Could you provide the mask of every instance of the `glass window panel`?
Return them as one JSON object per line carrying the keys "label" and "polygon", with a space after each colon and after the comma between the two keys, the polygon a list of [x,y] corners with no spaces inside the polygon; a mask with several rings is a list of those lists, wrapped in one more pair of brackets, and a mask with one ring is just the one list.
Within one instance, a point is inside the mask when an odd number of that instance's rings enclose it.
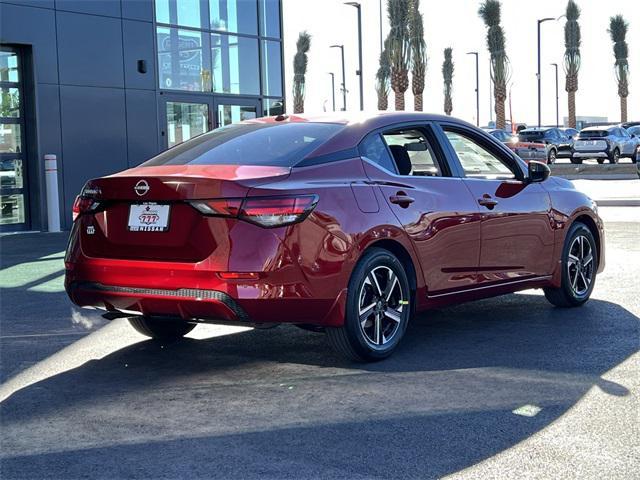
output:
{"label": "glass window panel", "polygon": [[210,0],[210,15],[211,29],[226,31],[232,33],[241,33],[257,35],[258,20],[257,17],[257,4],[256,0]]}
{"label": "glass window panel", "polygon": [[19,88],[12,88],[2,87],[0,90],[0,117],[20,117],[20,103]]}
{"label": "glass window panel", "polygon": [[281,37],[280,28],[280,0],[259,0],[260,6],[260,34],[264,36],[279,38]]}
{"label": "glass window panel", "polygon": [[19,82],[18,63],[18,58],[17,54],[12,52],[0,51],[0,81],[15,82]]}
{"label": "glass window panel", "polygon": [[280,115],[284,113],[284,103],[282,99],[264,99],[263,104],[263,116],[275,116]]}
{"label": "glass window panel", "polygon": [[156,22],[189,27],[199,28],[203,27],[201,15],[201,0],[155,0],[156,10]]}
{"label": "glass window panel", "polygon": [[508,166],[504,164],[501,160],[469,138],[454,132],[446,131],[446,134],[460,161],[465,173],[465,177],[492,178],[515,178],[514,174]]}
{"label": "glass window panel", "polygon": [[252,106],[228,105],[222,105],[218,105],[218,121],[220,127],[243,121],[257,118],[257,114],[256,107]]}
{"label": "glass window panel", "polygon": [[210,72],[205,63],[204,50],[204,36],[200,32],[164,27],[157,27],[157,34],[159,79],[159,88],[195,91],[210,91]]}
{"label": "glass window panel", "polygon": [[280,42],[272,41],[263,41],[263,46],[262,53],[263,57],[262,62],[262,86],[264,95],[273,96],[282,96],[282,75],[281,52]]}
{"label": "glass window panel", "polygon": [[203,133],[209,130],[209,109],[207,104],[175,102],[166,102],[168,147],[171,147]]}
{"label": "glass window panel", "polygon": [[213,91],[217,93],[245,94],[256,95],[260,94],[259,76],[258,39],[240,37],[223,34],[212,34],[211,39],[211,56]]}
{"label": "glass window panel", "polygon": [[18,124],[0,124],[0,153],[18,153],[22,151],[21,138],[21,126]]}
{"label": "glass window panel", "polygon": [[0,162],[0,189],[8,189],[23,188],[23,164],[21,159],[10,159]]}
{"label": "glass window panel", "polygon": [[0,195],[0,225],[24,223],[25,219],[24,196],[21,194],[16,194],[14,195]]}

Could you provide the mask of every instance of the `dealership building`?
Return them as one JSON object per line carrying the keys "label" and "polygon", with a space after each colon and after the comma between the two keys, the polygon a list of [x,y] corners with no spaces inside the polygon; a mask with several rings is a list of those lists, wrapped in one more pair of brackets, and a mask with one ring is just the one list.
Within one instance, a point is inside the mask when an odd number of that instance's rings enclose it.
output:
{"label": "dealership building", "polygon": [[71,228],[71,204],[86,180],[116,172],[137,165],[161,151],[208,130],[246,119],[281,113],[284,109],[284,90],[281,0],[0,0],[0,159],[2,167],[0,173],[0,232],[48,230],[44,156],[55,155],[57,160],[58,200],[62,228]]}

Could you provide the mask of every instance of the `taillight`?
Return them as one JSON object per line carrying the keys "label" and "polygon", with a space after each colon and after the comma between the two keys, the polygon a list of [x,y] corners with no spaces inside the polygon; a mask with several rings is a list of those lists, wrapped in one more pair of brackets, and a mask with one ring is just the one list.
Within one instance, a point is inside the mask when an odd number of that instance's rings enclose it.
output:
{"label": "taillight", "polygon": [[78,195],[75,200],[72,209],[73,220],[75,221],[78,216],[87,213],[91,213],[95,212],[101,203],[92,198],[81,195]]}
{"label": "taillight", "polygon": [[289,196],[252,197],[243,199],[219,199],[195,201],[190,202],[192,206],[205,215],[231,217],[240,219],[267,228],[281,227],[302,221],[310,214],[317,204],[318,199],[317,195],[291,195]]}
{"label": "taillight", "polygon": [[228,199],[215,199],[190,202],[192,206],[202,213],[209,216],[224,216],[237,217],[242,203],[242,198],[230,198]]}

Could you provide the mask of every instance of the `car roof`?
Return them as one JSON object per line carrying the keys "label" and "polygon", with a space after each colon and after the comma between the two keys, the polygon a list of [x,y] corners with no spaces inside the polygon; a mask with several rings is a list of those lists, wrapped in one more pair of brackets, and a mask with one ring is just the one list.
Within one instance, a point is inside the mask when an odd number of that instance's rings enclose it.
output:
{"label": "car roof", "polygon": [[344,128],[308,155],[307,159],[350,149],[355,148],[366,135],[375,130],[399,124],[417,122],[447,122],[476,129],[476,126],[454,117],[436,114],[417,112],[386,112],[376,111],[374,112],[330,112],[286,115],[266,117],[262,117],[245,121],[240,123],[275,123],[308,122],[344,124]]}
{"label": "car roof", "polygon": [[555,127],[531,127],[523,129],[518,133],[535,132],[545,132],[554,128],[557,128]]}
{"label": "car roof", "polygon": [[614,125],[609,125],[607,126],[596,126],[586,127],[581,130],[582,131],[598,131],[607,130],[607,131],[613,128],[618,128]]}

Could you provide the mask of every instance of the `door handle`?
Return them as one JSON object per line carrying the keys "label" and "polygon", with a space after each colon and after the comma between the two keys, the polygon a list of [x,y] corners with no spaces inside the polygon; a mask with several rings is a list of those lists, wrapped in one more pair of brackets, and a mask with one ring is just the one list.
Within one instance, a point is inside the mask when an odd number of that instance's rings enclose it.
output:
{"label": "door handle", "polygon": [[396,195],[390,197],[390,202],[398,205],[406,209],[409,205],[415,201],[415,199],[409,196],[404,192],[401,191],[396,193]]}
{"label": "door handle", "polygon": [[491,210],[499,203],[498,201],[492,198],[487,194],[484,194],[482,198],[478,199],[478,201],[479,205],[483,206]]}

